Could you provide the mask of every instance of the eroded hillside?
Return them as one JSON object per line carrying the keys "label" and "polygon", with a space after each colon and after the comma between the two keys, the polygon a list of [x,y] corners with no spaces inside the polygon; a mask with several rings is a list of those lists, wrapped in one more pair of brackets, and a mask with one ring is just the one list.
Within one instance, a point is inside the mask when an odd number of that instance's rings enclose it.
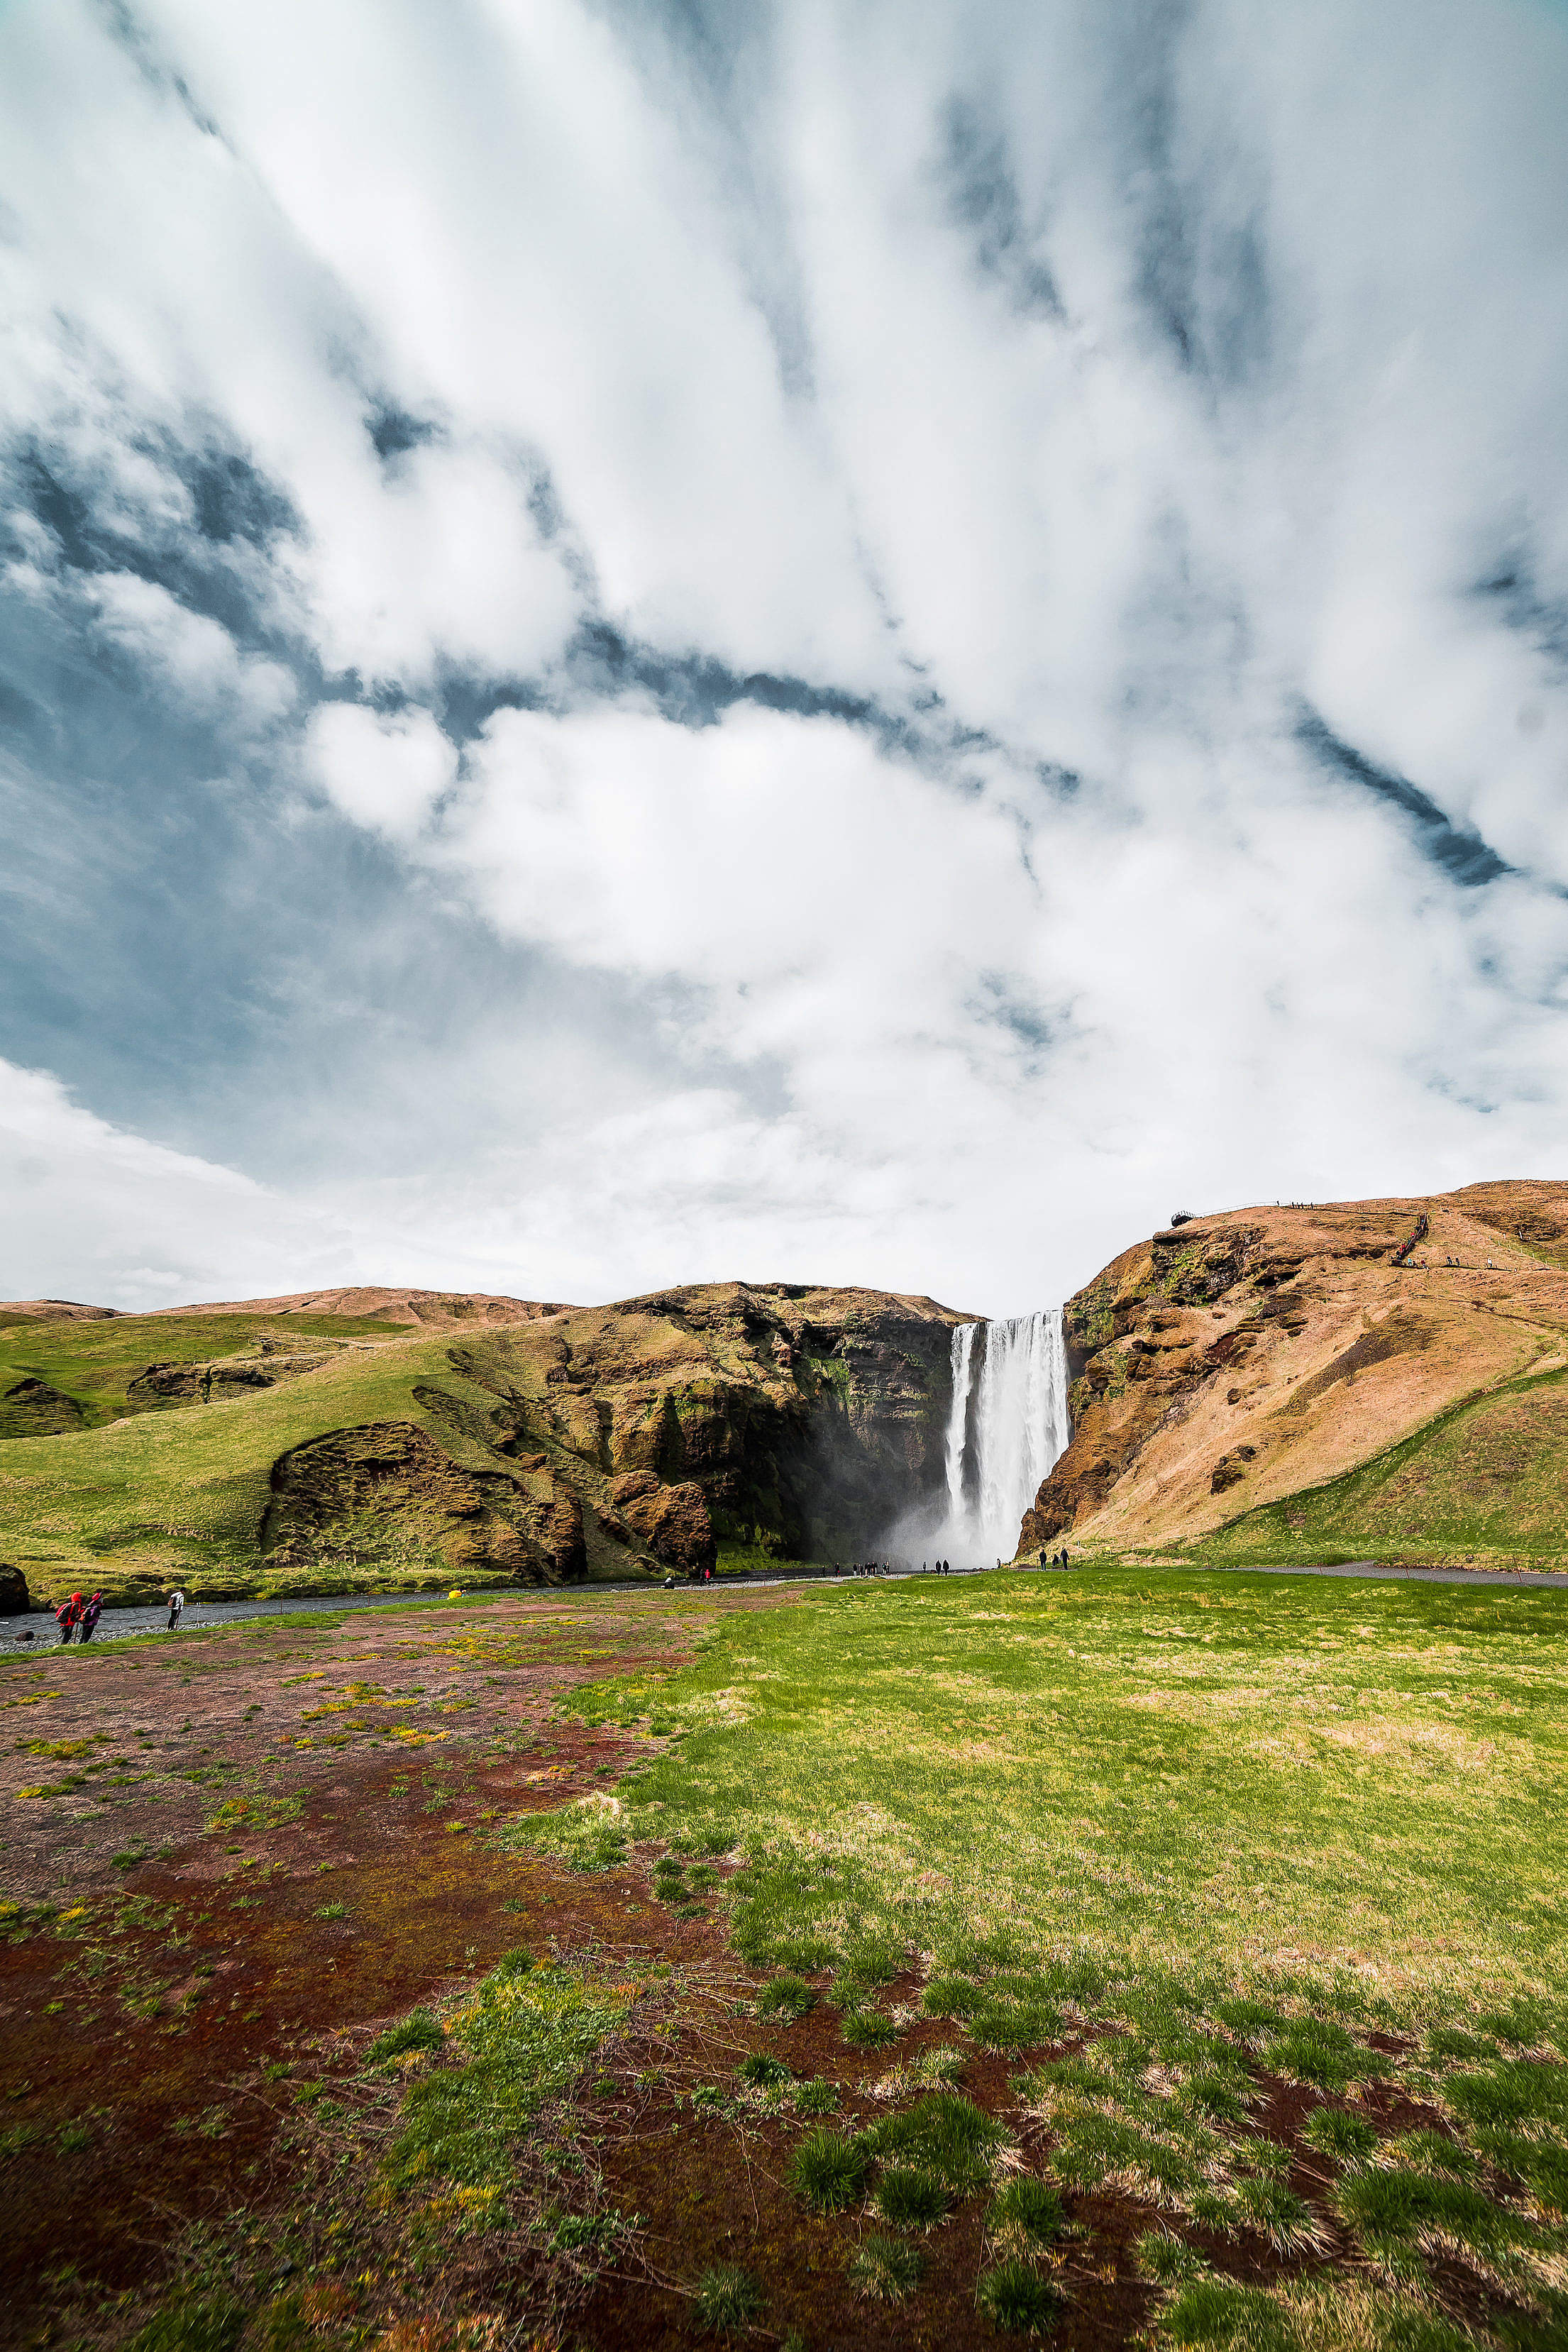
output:
{"label": "eroded hillside", "polygon": [[321,1297],[171,1318],[23,1321],[0,1329],[0,1359],[12,1371],[0,1408],[0,1559],[20,1569],[36,1595],[88,1583],[114,1596],[145,1591],[176,1576],[197,1591],[281,1591],[458,1576],[548,1583],[703,1569],[720,1550],[781,1558],[847,1556],[869,1544],[908,1501],[940,1486],[952,1313],[929,1300],[859,1290],[730,1284],[671,1290],[600,1308],[537,1311],[503,1321],[448,1316],[412,1335],[376,1318],[364,1294],[348,1294],[336,1316]]}
{"label": "eroded hillside", "polygon": [[[1069,1533],[1079,1547],[1149,1550],[1196,1543],[1267,1557],[1324,1543],[1373,1556],[1539,1556],[1568,1550],[1563,1496],[1568,1445],[1562,1373],[1568,1370],[1568,1184],[1489,1183],[1431,1198],[1242,1211],[1187,1221],[1123,1252],[1065,1310],[1075,1434],[1023,1523],[1021,1551],[1047,1547]],[[1401,1265],[1393,1261],[1426,1218],[1427,1229]]]}

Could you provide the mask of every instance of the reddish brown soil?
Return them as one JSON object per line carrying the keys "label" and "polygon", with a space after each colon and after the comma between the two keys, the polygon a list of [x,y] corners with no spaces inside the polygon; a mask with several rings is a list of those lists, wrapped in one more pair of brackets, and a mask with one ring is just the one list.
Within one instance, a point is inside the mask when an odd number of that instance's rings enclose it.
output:
{"label": "reddish brown soil", "polygon": [[[551,1715],[560,1693],[616,1665],[681,1656],[687,1639],[679,1612],[658,1622],[555,1601],[474,1612],[356,1615],[337,1631],[198,1635],[26,1661],[0,1675],[5,1897],[23,1906],[0,1952],[0,2133],[28,2135],[5,2168],[9,2324],[26,2323],[48,2267],[65,2261],[115,2287],[156,2269],[160,2242],[233,2203],[266,2201],[273,2142],[293,2095],[263,2077],[268,2063],[310,2072],[310,2052],[347,2028],[384,2021],[489,1966],[509,1947],[645,1941],[644,1921],[667,1958],[704,1950],[714,1931],[652,1906],[641,1876],[578,1880],[533,1857],[500,1855],[483,1839],[489,1818],[561,1801],[619,1777],[636,1741]],[[50,1798],[18,1796],[29,1785],[58,1786],[97,1756],[141,1769],[96,1774]],[[29,1754],[28,1742],[73,1745],[110,1725],[113,1737],[81,1759]],[[350,1684],[378,1694],[336,1713]],[[125,1868],[113,1860],[141,1848],[153,1857]]]}
{"label": "reddish brown soil", "polygon": [[[16,1905],[0,1936],[0,2188],[6,2219],[0,2346],[121,2343],[197,2244],[222,2245],[247,2304],[300,2289],[333,2345],[374,2341],[380,2352],[479,2352],[493,2342],[687,2352],[700,2341],[691,2291],[711,2263],[739,2262],[765,2294],[764,2342],[795,2328],[815,2347],[960,2348],[994,2340],[973,2299],[984,2261],[984,2199],[970,2199],[925,2238],[920,2289],[890,2307],[853,2293],[846,2270],[874,2219],[806,2216],[784,2179],[803,2122],[742,2094],[736,2068],[754,2050],[837,2085],[847,2127],[888,2112],[873,2090],[888,2069],[941,2043],[966,2048],[962,2089],[1001,2120],[1037,2170],[1049,2135],[1025,2113],[1014,2078],[1045,2053],[986,2054],[952,2026],[916,2018],[880,2053],[847,2049],[839,2013],[826,2002],[789,2026],[756,2018],[756,1979],[734,1961],[712,1916],[680,1919],[653,1895],[649,1861],[585,1878],[490,1841],[490,1822],[605,1785],[649,1741],[556,1715],[559,1697],[584,1679],[684,1657],[700,1614],[688,1601],[549,1598],[476,1610],[351,1616],[338,1628],[184,1635],[110,1652],[46,1655],[0,1670],[6,1891]],[[362,2073],[365,2045],[386,2023],[474,1979],[515,1946],[600,1964],[645,1986],[631,2024],[582,2090],[569,2129],[579,2167],[567,2189],[541,2170],[536,2205],[621,2215],[634,2226],[604,2272],[554,2259],[525,2221],[489,2237],[458,2232],[412,2264],[395,2222],[366,2216],[377,2129],[387,2128],[397,2094]],[[1066,2300],[1053,2339],[1072,2352],[1110,2352],[1142,2336],[1155,2306],[1131,2249],[1157,2215],[1122,2197],[1067,2199],[1073,2228],[1055,2256]],[[1292,2184],[1324,2223],[1330,2260],[1354,2260],[1328,2206],[1331,2172],[1300,2140],[1317,2095],[1268,2080],[1257,2123],[1293,2149]],[[1230,2276],[1267,2281],[1302,2268],[1254,2237],[1205,2248]],[[107,1772],[29,1749],[90,1739],[105,1727]],[[1386,2129],[1437,2122],[1386,2089],[1370,2102]],[[878,1998],[907,2018],[920,1988],[910,1979]],[[718,1605],[767,1608],[793,1596],[755,1591]],[[1474,2300],[1474,2282],[1446,2281],[1453,2308]]]}

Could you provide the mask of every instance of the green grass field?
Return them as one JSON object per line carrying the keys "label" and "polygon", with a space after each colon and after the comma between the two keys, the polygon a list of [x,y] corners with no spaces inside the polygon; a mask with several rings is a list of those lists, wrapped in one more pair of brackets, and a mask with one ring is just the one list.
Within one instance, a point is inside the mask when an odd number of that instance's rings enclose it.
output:
{"label": "green grass field", "polygon": [[1328,1561],[1350,1558],[1568,1565],[1568,1371],[1512,1381],[1490,1394],[1458,1405],[1349,1475],[1245,1515],[1191,1548],[1192,1557],[1226,1561]]}
{"label": "green grass field", "polygon": [[801,1605],[722,1619],[697,1664],[662,1689],[605,1688],[604,1708],[682,1727],[680,1752],[626,1788],[621,1834],[667,1836],[679,1850],[716,1851],[743,1841],[751,1856],[736,1917],[742,1950],[784,1966],[848,1966],[870,1948],[930,1950],[943,1968],[978,1943],[1057,1963],[1086,1955],[1099,1969],[1300,1979],[1415,2015],[1485,2000],[1556,1997],[1568,1933],[1568,1593],[1119,1569],[832,1588]]}
{"label": "green grass field", "polygon": [[[1057,2195],[1125,2197],[1157,2222],[1137,2243],[1144,2275],[1161,2290],[1153,2340],[1228,2352],[1542,2352],[1568,2339],[1568,1593],[1115,1570],[858,1588],[718,1622],[697,1661],[668,1680],[616,1681],[578,1696],[589,1716],[675,1734],[672,1752],[604,1799],[512,1825],[510,1837],[604,1868],[647,1839],[668,1841],[666,1899],[679,1895],[679,1858],[741,1853],[726,1897],[740,1953],[773,1974],[762,2005],[784,2018],[824,2000],[839,2011],[847,2046],[887,2049],[894,2093],[916,2105],[857,2136],[815,2125],[801,2137],[791,2177],[811,2210],[861,2205],[886,2221],[997,2189],[993,2124],[946,2089],[977,2049],[1012,2055],[1015,2111],[1046,2131],[1045,2179],[1013,2175],[987,2224],[1010,2260],[984,2277],[1047,2323],[1049,2283],[1005,2196],[1044,2211]],[[952,2045],[898,2072],[912,2014],[948,2021]],[[1266,2118],[1261,2074],[1309,2104],[1289,2127]],[[967,2137],[961,2180],[919,2138]],[[1247,2269],[1259,2237],[1284,2267],[1270,2284]],[[1296,2169],[1304,2155],[1329,2180],[1310,2203]]]}

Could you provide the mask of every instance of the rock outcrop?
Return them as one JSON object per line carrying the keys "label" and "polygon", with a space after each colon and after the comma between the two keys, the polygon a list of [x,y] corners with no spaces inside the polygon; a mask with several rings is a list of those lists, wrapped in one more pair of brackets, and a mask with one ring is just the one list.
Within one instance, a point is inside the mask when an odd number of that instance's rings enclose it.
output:
{"label": "rock outcrop", "polygon": [[300,1377],[327,1361],[330,1349],[289,1353],[278,1340],[262,1337],[254,1354],[205,1360],[152,1362],[127,1383],[126,1402],[132,1412],[180,1409],[277,1385]]}
{"label": "rock outcrop", "polygon": [[[1568,1184],[1485,1184],[1434,1198],[1244,1211],[1185,1221],[1126,1251],[1068,1302],[1063,1318],[1071,1381],[1072,1440],[1023,1520],[1019,1550],[1032,1553],[1071,1531],[1079,1541],[1142,1549],[1201,1536],[1247,1510],[1341,1476],[1458,1401],[1560,1357],[1568,1335]],[[1395,1262],[1424,1216],[1428,1227],[1401,1263]]]}
{"label": "rock outcrop", "polygon": [[84,1416],[79,1402],[39,1377],[24,1379],[0,1393],[0,1440],[66,1433],[84,1426]]}
{"label": "rock outcrop", "polygon": [[433,1382],[418,1392],[425,1412],[506,1457],[542,1452],[583,1496],[590,1525],[617,1542],[636,1535],[672,1565],[705,1563],[710,1542],[726,1542],[781,1558],[847,1557],[873,1543],[903,1508],[942,1486],[952,1326],[963,1318],[927,1299],[862,1291],[731,1284],[674,1289],[516,1328],[451,1350],[452,1369],[495,1399],[485,1413]]}
{"label": "rock outcrop", "polygon": [[521,1581],[560,1583],[582,1577],[584,1557],[581,1507],[574,1492],[544,1469],[510,1475],[476,1473],[451,1460],[416,1423],[392,1422],[331,1433],[290,1451],[273,1466],[271,1497],[261,1530],[261,1552],[278,1567],[298,1566],[301,1559],[354,1562],[399,1556],[416,1570],[423,1559],[442,1560],[452,1572],[495,1571]]}
{"label": "rock outcrop", "polygon": [[659,1560],[689,1575],[698,1575],[714,1566],[718,1549],[703,1489],[695,1481],[666,1486],[652,1470],[632,1471],[612,1482],[610,1497],[616,1509]]}
{"label": "rock outcrop", "polygon": [[[714,1565],[721,1542],[774,1558],[847,1556],[868,1546],[910,1501],[941,1484],[952,1314],[931,1302],[858,1291],[733,1284],[669,1290],[597,1309],[574,1309],[474,1334],[446,1352],[450,1377],[421,1378],[410,1392],[420,1419],[331,1431],[292,1449],[275,1465],[260,1549],[277,1565],[343,1559],[414,1561],[420,1551],[463,1570],[552,1582],[669,1568],[695,1575]],[[245,1358],[225,1364],[150,1367],[172,1402],[190,1402],[191,1382],[228,1371],[236,1385],[268,1373],[269,1360]]]}

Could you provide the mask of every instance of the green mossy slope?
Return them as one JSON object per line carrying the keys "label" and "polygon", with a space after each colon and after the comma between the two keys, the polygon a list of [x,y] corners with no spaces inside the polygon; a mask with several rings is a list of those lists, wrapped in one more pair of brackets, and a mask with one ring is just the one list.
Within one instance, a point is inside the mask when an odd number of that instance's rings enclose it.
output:
{"label": "green mossy slope", "polygon": [[0,1398],[25,1380],[40,1379],[76,1401],[89,1427],[102,1426],[138,1408],[128,1392],[140,1373],[153,1362],[190,1364],[251,1354],[264,1337],[303,1350],[312,1341],[322,1345],[351,1341],[390,1344],[407,1335],[380,1321],[309,1313],[262,1315],[232,1313],[180,1317],[125,1317],[83,1321],[0,1320]]}
{"label": "green mossy slope", "polygon": [[[488,1398],[453,1370],[446,1339],[381,1339],[375,1346],[343,1350],[318,1370],[271,1390],[176,1412],[151,1412],[68,1435],[12,1441],[0,1453],[0,1556],[21,1567],[36,1597],[87,1580],[114,1597],[177,1576],[192,1590],[306,1591],[323,1580],[308,1569],[268,1574],[258,1545],[271,1491],[271,1468],[279,1456],[325,1432],[393,1421],[416,1423],[464,1466],[494,1468],[493,1459],[446,1421],[437,1423],[416,1396],[416,1389],[438,1377],[442,1389],[476,1404]],[[428,1581],[442,1573],[439,1555],[415,1545],[405,1559],[365,1563],[372,1581]],[[199,1332],[196,1322],[158,1325],[158,1336]],[[193,1355],[210,1353],[211,1336],[189,1340]],[[145,1349],[113,1365],[147,1361]],[[362,1581],[347,1563],[342,1584]]]}
{"label": "green mossy slope", "polygon": [[1351,1559],[1556,1567],[1568,1558],[1568,1371],[1513,1381],[1483,1397],[1460,1404],[1345,1476],[1246,1514],[1192,1549],[1191,1558],[1221,1561],[1291,1562]]}

